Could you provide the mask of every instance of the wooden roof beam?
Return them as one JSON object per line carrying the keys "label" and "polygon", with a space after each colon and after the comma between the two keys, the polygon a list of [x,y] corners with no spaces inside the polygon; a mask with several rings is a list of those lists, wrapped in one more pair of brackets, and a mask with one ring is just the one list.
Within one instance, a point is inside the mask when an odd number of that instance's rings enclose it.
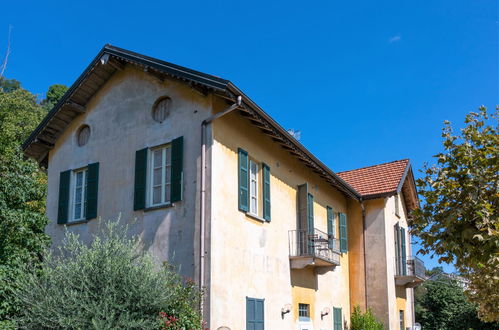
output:
{"label": "wooden roof beam", "polygon": [[64,104],[71,109],[70,110],[79,114],[87,112],[86,111],[86,107],[83,105],[82,105],[70,100]]}

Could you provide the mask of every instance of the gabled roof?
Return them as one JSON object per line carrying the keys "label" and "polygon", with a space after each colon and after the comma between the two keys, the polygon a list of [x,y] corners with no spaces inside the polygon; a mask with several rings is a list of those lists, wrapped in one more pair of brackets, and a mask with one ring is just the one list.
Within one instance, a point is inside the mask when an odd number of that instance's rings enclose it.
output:
{"label": "gabled roof", "polygon": [[123,49],[109,45],[105,45],[85,70],[24,143],[22,147],[26,156],[36,159],[39,163],[47,165],[47,156],[49,151],[54,145],[56,141],[73,119],[86,111],[86,105],[90,100],[115,72],[123,69],[126,64],[131,64],[139,67],[149,74],[161,80],[167,78],[180,80],[188,84],[194,89],[203,94],[213,93],[231,103],[235,103],[238,96],[242,96],[242,103],[238,110],[240,115],[248,119],[252,125],[258,126],[262,131],[331,185],[350,197],[360,201],[360,194],[320,161],[255,103],[230,81],[217,77]]}
{"label": "gabled roof", "polygon": [[409,159],[404,159],[395,161],[337,173],[340,177],[352,186],[356,191],[360,193],[363,200],[373,199],[391,196],[403,192],[408,208],[412,209],[418,206],[417,195],[414,179]]}

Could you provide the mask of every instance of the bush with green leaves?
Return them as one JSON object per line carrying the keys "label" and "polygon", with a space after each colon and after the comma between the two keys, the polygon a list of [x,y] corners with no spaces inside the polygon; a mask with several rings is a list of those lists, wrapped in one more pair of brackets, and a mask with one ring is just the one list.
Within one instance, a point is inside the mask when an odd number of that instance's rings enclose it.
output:
{"label": "bush with green leaves", "polygon": [[358,304],[354,307],[354,310],[351,316],[351,323],[350,330],[383,330],[384,328],[382,322],[378,321],[370,309],[366,309],[368,310],[363,314]]}
{"label": "bush with green leaves", "polygon": [[170,329],[201,329],[201,317],[198,311],[200,292],[192,281],[186,281],[168,264],[159,265],[151,254],[143,251],[140,241],[136,236],[128,237],[128,227],[119,225],[119,221],[110,221],[105,224],[101,221],[100,229],[88,246],[82,243],[77,234],[67,233],[63,245],[52,253],[48,252],[41,266],[40,272],[29,271],[18,279],[18,290],[16,294],[20,305],[21,313],[14,320],[20,328],[33,329],[155,329],[166,328],[161,316],[167,315],[174,317],[176,321]]}

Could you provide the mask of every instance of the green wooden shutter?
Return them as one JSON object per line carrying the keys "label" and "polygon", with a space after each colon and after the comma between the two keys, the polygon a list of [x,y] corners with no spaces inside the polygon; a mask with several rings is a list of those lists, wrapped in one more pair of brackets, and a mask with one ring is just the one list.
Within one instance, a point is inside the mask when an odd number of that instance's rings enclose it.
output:
{"label": "green wooden shutter", "polygon": [[401,227],[400,229],[401,245],[401,253],[402,261],[401,259],[402,269],[402,275],[407,275],[407,271],[406,250],[405,231],[405,229]]}
{"label": "green wooden shutter", "polygon": [[334,241],[332,240],[334,239],[333,234],[334,231],[333,226],[333,222],[334,214],[333,209],[329,206],[327,206],[327,223],[328,243],[328,247],[331,249],[333,249],[334,245]]}
{"label": "green wooden shutter", "polygon": [[145,208],[146,202],[147,163],[147,158],[148,150],[149,149],[146,148],[136,151],[135,164],[135,171],[134,194],[134,210],[140,210]]}
{"label": "green wooden shutter", "polygon": [[71,169],[60,173],[59,192],[58,209],[57,224],[64,224],[68,222],[69,210],[70,185]]}
{"label": "green wooden shutter", "polygon": [[89,220],[97,217],[98,190],[99,170],[99,163],[88,164],[87,181],[86,202],[86,219]]}
{"label": "green wooden shutter", "polygon": [[171,155],[171,202],[177,202],[182,200],[182,196],[183,168],[183,136],[172,140]]}
{"label": "green wooden shutter", "polygon": [[334,326],[333,329],[336,330],[342,330],[342,322],[343,324],[342,315],[342,310],[343,309],[334,307],[333,310],[333,322]]}
{"label": "green wooden shutter", "polygon": [[298,205],[298,229],[307,231],[308,207],[308,184],[306,183],[301,185],[300,186],[299,184],[297,193],[298,195],[298,201],[297,199]]}
{"label": "green wooden shutter", "polygon": [[394,227],[394,233],[395,253],[396,271],[396,275],[401,275],[402,272],[401,267],[401,263],[400,244],[400,228],[398,223],[396,223]]}
{"label": "green wooden shutter", "polygon": [[307,230],[308,234],[312,235],[314,232],[314,213],[313,211],[314,199],[313,195],[309,193],[308,195],[307,202]]}
{"label": "green wooden shutter", "polygon": [[246,297],[246,330],[264,330],[264,299],[257,299]]}
{"label": "green wooden shutter", "polygon": [[238,150],[238,168],[239,166],[238,175],[238,182],[239,180],[238,189],[238,194],[239,210],[246,212],[248,211],[249,199],[249,194],[248,190],[249,186],[249,177],[248,168],[249,166],[248,153],[244,150],[240,148]]}
{"label": "green wooden shutter", "polygon": [[339,218],[340,224],[339,222],[340,230],[340,251],[343,253],[348,251],[348,238],[347,223],[346,214],[342,213],[339,213]]}
{"label": "green wooden shutter", "polygon": [[308,252],[311,254],[315,254],[314,237],[313,239],[314,231],[314,214],[313,210],[314,200],[314,196],[309,193],[307,197],[307,232],[309,236],[308,237]]}
{"label": "green wooden shutter", "polygon": [[270,188],[270,168],[267,164],[262,164],[263,172],[263,217],[266,221],[270,221],[271,219],[271,209]]}

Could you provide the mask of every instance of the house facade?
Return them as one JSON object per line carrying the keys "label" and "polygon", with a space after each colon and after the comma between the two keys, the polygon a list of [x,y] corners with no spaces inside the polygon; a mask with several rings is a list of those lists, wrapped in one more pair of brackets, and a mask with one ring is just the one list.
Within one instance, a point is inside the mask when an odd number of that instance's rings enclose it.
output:
{"label": "house facade", "polygon": [[226,80],[115,47],[106,45],[23,145],[25,154],[37,160],[48,171],[47,215],[51,220],[46,229],[55,247],[60,244],[66,230],[78,233],[83,241],[90,241],[103,221],[119,218],[121,222],[129,224],[132,233],[140,235],[147,250],[152,252],[159,262],[167,261],[177,266],[183,276],[195,279],[205,290],[202,311],[209,328],[253,329],[342,329],[348,324],[353,306],[370,307],[389,329],[408,328],[414,323],[412,287],[421,280],[414,272],[407,221],[408,213],[417,206],[417,197],[409,162],[403,161],[388,175],[393,182],[381,192],[370,193],[374,181],[385,182],[387,171],[365,173],[362,169],[336,174],[323,164],[231,82]]}

